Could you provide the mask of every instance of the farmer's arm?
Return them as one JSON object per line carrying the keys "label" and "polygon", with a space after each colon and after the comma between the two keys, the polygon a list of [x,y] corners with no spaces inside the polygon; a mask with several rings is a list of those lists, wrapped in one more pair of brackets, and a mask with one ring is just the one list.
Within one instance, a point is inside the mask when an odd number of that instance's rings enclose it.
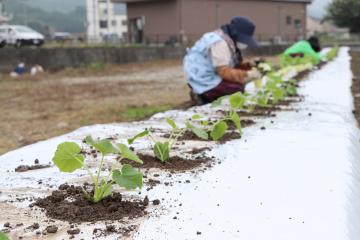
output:
{"label": "farmer's arm", "polygon": [[225,41],[221,41],[217,43],[216,43],[211,47],[210,52],[214,68],[215,68],[218,75],[225,81],[244,84],[246,83],[245,79],[247,76],[247,72],[243,70],[233,68],[229,67],[229,65],[231,61],[231,52],[226,42]]}

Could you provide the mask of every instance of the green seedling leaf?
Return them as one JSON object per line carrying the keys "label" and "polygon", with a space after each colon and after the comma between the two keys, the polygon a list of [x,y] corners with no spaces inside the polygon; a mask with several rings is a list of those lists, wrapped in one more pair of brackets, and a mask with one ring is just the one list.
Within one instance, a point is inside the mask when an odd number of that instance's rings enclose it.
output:
{"label": "green seedling leaf", "polygon": [[114,170],[112,176],[113,180],[120,186],[125,188],[129,190],[138,188],[141,189],[142,187],[142,180],[143,176],[141,172],[134,169],[131,165],[126,164],[122,167],[121,171],[119,170]]}
{"label": "green seedling leaf", "polygon": [[238,131],[241,132],[242,129],[241,124],[241,120],[239,116],[236,112],[233,112],[230,116],[230,117],[232,121],[235,125]]}
{"label": "green seedling leaf", "polygon": [[6,233],[0,232],[0,240],[9,240],[9,238],[4,234]]}
{"label": "green seedling leaf", "polygon": [[58,167],[60,171],[65,172],[71,173],[78,169],[82,168],[84,164],[84,156],[80,153],[81,149],[78,144],[77,144],[73,142],[65,142],[60,144],[59,144],[52,160],[57,167]]}
{"label": "green seedling leaf", "polygon": [[169,160],[170,156],[170,149],[169,142],[162,143],[160,142],[156,142],[154,146],[154,153],[157,158],[163,162],[167,162]]}
{"label": "green seedling leaf", "polygon": [[208,121],[201,121],[200,124],[204,126],[208,126],[210,122]]}
{"label": "green seedling leaf", "polygon": [[208,140],[209,137],[207,132],[206,131],[202,129],[197,127],[193,127],[191,130],[196,136],[202,139],[207,140]]}
{"label": "green seedling leaf", "polygon": [[221,97],[212,102],[211,106],[213,107],[217,107],[221,105],[223,100],[229,97],[230,96],[225,96]]}
{"label": "green seedling leaf", "polygon": [[275,88],[277,89],[274,89],[272,93],[273,99],[274,104],[276,104],[285,97],[285,93],[283,89],[279,88]]}
{"label": "green seedling leaf", "polygon": [[122,157],[133,161],[138,163],[143,164],[143,161],[132,151],[125,145],[123,144],[119,144],[118,146],[120,150],[121,154]]}
{"label": "green seedling leaf", "polygon": [[98,187],[96,187],[92,201],[95,203],[96,203],[100,201],[106,197],[111,195],[112,193],[112,184],[105,182],[107,181],[102,180],[101,183],[102,184]]}
{"label": "green seedling leaf", "polygon": [[204,130],[195,126],[188,122],[186,122],[186,125],[187,129],[191,130],[196,136],[202,139],[207,140],[208,140],[209,137],[207,132]]}
{"label": "green seedling leaf", "polygon": [[257,104],[262,107],[268,107],[269,97],[267,94],[262,94],[264,95],[259,95],[257,99]]}
{"label": "green seedling leaf", "polygon": [[98,151],[104,155],[118,153],[118,151],[109,140],[105,139],[97,141],[93,140],[91,136],[87,136],[85,139],[85,142],[90,145],[92,146]]}
{"label": "green seedling leaf", "polygon": [[144,131],[138,134],[132,138],[128,139],[128,144],[132,145],[130,144],[132,144],[138,139],[149,135],[149,131],[147,130]]}
{"label": "green seedling leaf", "polygon": [[246,102],[246,98],[242,93],[238,92],[236,93],[231,95],[229,99],[231,108],[234,109],[242,109],[244,105]]}
{"label": "green seedling leaf", "polygon": [[210,134],[213,140],[217,141],[223,137],[225,133],[228,128],[228,126],[224,121],[220,121],[214,125],[212,130]]}
{"label": "green seedling leaf", "polygon": [[9,240],[9,239],[4,233],[0,232],[0,240]]}
{"label": "green seedling leaf", "polygon": [[286,87],[286,90],[287,94],[293,96],[297,94],[297,90],[296,87],[289,85]]}
{"label": "green seedling leaf", "polygon": [[196,114],[191,117],[193,121],[194,120],[198,120],[202,118],[200,115]]}
{"label": "green seedling leaf", "polygon": [[175,130],[179,128],[177,126],[173,119],[170,118],[166,118],[167,123]]}

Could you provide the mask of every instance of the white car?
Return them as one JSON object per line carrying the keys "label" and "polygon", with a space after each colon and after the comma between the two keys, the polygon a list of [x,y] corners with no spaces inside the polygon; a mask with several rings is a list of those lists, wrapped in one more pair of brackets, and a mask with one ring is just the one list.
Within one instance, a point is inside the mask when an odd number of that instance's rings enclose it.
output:
{"label": "white car", "polygon": [[38,47],[44,44],[44,36],[41,34],[30,28],[26,26],[18,25],[1,25],[0,28],[0,47],[4,47],[6,45],[13,45],[16,47],[21,47],[26,45],[29,46],[38,46]]}

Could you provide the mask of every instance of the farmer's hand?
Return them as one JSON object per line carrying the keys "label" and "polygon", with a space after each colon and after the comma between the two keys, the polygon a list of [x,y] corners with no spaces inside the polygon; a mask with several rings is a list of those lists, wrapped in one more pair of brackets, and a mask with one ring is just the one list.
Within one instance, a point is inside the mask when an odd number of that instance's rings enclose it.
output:
{"label": "farmer's hand", "polygon": [[247,83],[257,79],[260,79],[262,76],[261,72],[255,68],[253,68],[253,69],[247,72],[247,78],[246,76],[245,80]]}
{"label": "farmer's hand", "polygon": [[247,62],[242,62],[242,63],[237,65],[237,66],[234,68],[243,70],[248,71],[250,70],[254,67],[253,63],[246,61]]}
{"label": "farmer's hand", "polygon": [[245,71],[238,69],[231,68],[227,66],[221,66],[223,67],[218,67],[216,70],[218,74],[222,79],[226,81],[240,84],[244,84],[246,83],[245,78],[247,75],[247,71]]}

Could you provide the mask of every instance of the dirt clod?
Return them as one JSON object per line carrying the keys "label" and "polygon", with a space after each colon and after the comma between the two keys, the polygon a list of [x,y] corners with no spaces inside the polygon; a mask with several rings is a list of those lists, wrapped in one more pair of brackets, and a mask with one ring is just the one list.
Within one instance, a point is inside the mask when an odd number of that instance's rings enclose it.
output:
{"label": "dirt clod", "polygon": [[51,166],[49,165],[35,165],[31,166],[27,165],[21,165],[15,168],[15,172],[24,172],[28,171],[41,169],[45,168],[49,168]]}
{"label": "dirt clod", "polygon": [[160,200],[159,199],[155,199],[154,201],[153,199],[153,205],[159,205],[160,204]]}
{"label": "dirt clod", "polygon": [[46,228],[46,232],[49,233],[56,233],[58,231],[58,227],[56,226],[52,226],[54,225],[50,226],[47,226]]}
{"label": "dirt clod", "polygon": [[40,228],[40,227],[39,223],[35,223],[31,225],[30,228],[34,229],[35,230]]}
{"label": "dirt clod", "polygon": [[67,233],[70,235],[76,235],[80,233],[80,229],[78,228],[74,229],[71,229],[67,230]]}

